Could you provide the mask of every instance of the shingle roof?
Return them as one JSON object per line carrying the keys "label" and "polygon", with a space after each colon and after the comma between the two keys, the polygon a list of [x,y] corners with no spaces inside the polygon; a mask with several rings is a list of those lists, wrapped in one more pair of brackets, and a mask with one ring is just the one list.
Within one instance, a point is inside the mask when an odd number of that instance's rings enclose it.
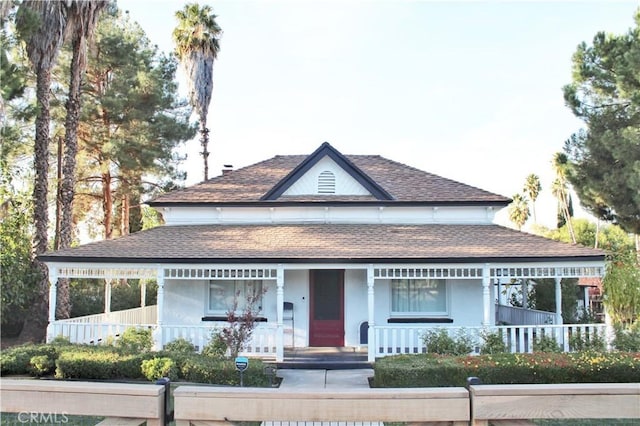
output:
{"label": "shingle roof", "polygon": [[96,242],[39,256],[43,261],[97,262],[173,262],[178,263],[231,262],[408,262],[537,261],[560,260],[603,260],[603,253],[599,250],[559,242],[494,225],[448,225],[310,224],[304,225],[203,225],[163,226],[129,235],[118,239]]}
{"label": "shingle roof", "polygon": [[[495,194],[449,179],[438,176],[379,156],[365,155],[346,155],[345,157],[366,174],[393,197],[393,201],[384,201],[388,203],[490,203],[504,205],[511,201],[506,197]],[[274,156],[275,157],[228,173],[193,186],[161,195],[149,204],[156,206],[164,206],[176,204],[260,203],[260,199],[291,172],[297,166],[308,157],[303,155]],[[262,203],[278,203],[311,201],[322,202],[377,202],[374,197],[324,196],[320,199],[312,197],[299,199],[284,197]]]}

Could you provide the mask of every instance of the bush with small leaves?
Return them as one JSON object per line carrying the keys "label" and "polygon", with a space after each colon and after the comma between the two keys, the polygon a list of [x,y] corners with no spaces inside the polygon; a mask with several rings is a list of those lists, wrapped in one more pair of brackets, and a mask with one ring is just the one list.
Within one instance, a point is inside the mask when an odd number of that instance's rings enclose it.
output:
{"label": "bush with small leaves", "polygon": [[615,336],[613,341],[613,345],[617,351],[632,352],[640,352],[640,321],[638,321],[633,325],[625,327],[617,326],[615,329]]}
{"label": "bush with small leaves", "polygon": [[55,360],[47,355],[38,355],[32,357],[29,364],[28,370],[31,375],[38,377],[48,375],[53,373],[55,369]]}
{"label": "bush with small leaves", "polygon": [[155,358],[142,361],[141,367],[143,375],[150,381],[155,381],[161,378],[167,377],[171,380],[174,381],[178,379],[178,369],[175,362],[171,358],[163,357],[161,358]]}
{"label": "bush with small leaves", "polygon": [[466,355],[472,352],[473,348],[473,343],[470,337],[465,334],[462,329],[455,338],[452,338],[445,329],[438,329],[436,330],[429,330],[422,336],[426,349],[427,353],[458,355]]}
{"label": "bush with small leaves", "polygon": [[573,332],[569,338],[569,344],[571,351],[578,352],[585,351],[606,352],[606,341],[603,334],[595,330],[588,333],[578,330]]}
{"label": "bush with small leaves", "polygon": [[188,340],[184,338],[178,338],[168,343],[164,347],[164,351],[168,352],[181,353],[196,353],[196,347]]}
{"label": "bush with small leaves", "polygon": [[225,358],[228,350],[228,346],[227,345],[218,331],[214,330],[212,333],[211,339],[203,349],[202,354],[204,356],[214,358]]}
{"label": "bush with small leaves", "polygon": [[502,331],[496,332],[487,332],[482,334],[483,343],[480,350],[480,354],[490,354],[507,353],[509,352],[506,344],[505,344]]}
{"label": "bush with small leaves", "polygon": [[128,327],[115,342],[115,346],[122,351],[126,353],[136,354],[142,352],[147,352],[151,350],[153,346],[152,330],[132,327]]}
{"label": "bush with small leaves", "polygon": [[535,336],[533,344],[533,352],[559,353],[561,353],[562,349],[554,337],[546,334],[542,334],[541,336]]}

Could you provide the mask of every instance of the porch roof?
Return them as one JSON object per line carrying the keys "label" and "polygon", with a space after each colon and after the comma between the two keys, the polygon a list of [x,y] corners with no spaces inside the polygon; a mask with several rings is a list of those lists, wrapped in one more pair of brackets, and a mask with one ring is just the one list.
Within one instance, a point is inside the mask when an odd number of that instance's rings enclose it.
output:
{"label": "porch roof", "polygon": [[163,226],[129,235],[121,238],[96,242],[39,256],[40,260],[52,262],[140,263],[182,263],[186,264],[215,263],[400,263],[526,262],[604,261],[604,253],[600,250],[560,242],[494,225],[438,225],[332,224],[307,224],[303,225],[199,225]]}

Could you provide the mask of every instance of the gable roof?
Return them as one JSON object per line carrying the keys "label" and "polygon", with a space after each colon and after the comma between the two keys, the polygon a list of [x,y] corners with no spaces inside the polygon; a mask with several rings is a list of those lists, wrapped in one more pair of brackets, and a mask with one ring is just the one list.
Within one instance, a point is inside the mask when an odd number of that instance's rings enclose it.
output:
{"label": "gable roof", "polygon": [[[205,182],[159,196],[148,204],[158,207],[186,205],[192,206],[217,205],[263,205],[313,203],[350,204],[363,204],[480,205],[507,206],[511,200],[506,197],[430,173],[375,155],[343,155],[326,142],[310,155],[279,155],[267,160],[212,178]],[[282,195],[296,180],[325,155],[329,156],[369,191],[371,196],[328,195],[290,196]]]}
{"label": "gable roof", "polygon": [[577,245],[572,245],[517,231],[496,225],[440,225],[326,224],[307,224],[303,225],[198,225],[162,226],[115,239],[96,242],[39,256],[40,260],[53,262],[140,263],[273,263],[330,263],[334,262],[349,263],[381,262],[408,263],[506,262],[567,261],[603,261],[604,255],[602,251]]}
{"label": "gable roof", "polygon": [[318,149],[304,160],[262,197],[261,200],[276,200],[301,177],[323,158],[327,156],[335,162],[366,189],[370,192],[372,196],[379,200],[392,200],[393,197],[365,173],[328,143],[328,142],[324,142]]}

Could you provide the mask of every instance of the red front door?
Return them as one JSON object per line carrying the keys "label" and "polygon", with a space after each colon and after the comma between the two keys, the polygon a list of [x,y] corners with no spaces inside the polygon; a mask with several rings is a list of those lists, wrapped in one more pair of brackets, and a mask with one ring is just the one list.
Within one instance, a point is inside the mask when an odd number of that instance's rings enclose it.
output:
{"label": "red front door", "polygon": [[317,347],[327,346],[332,347],[339,347],[344,346],[344,270],[310,270],[310,328],[309,345]]}

